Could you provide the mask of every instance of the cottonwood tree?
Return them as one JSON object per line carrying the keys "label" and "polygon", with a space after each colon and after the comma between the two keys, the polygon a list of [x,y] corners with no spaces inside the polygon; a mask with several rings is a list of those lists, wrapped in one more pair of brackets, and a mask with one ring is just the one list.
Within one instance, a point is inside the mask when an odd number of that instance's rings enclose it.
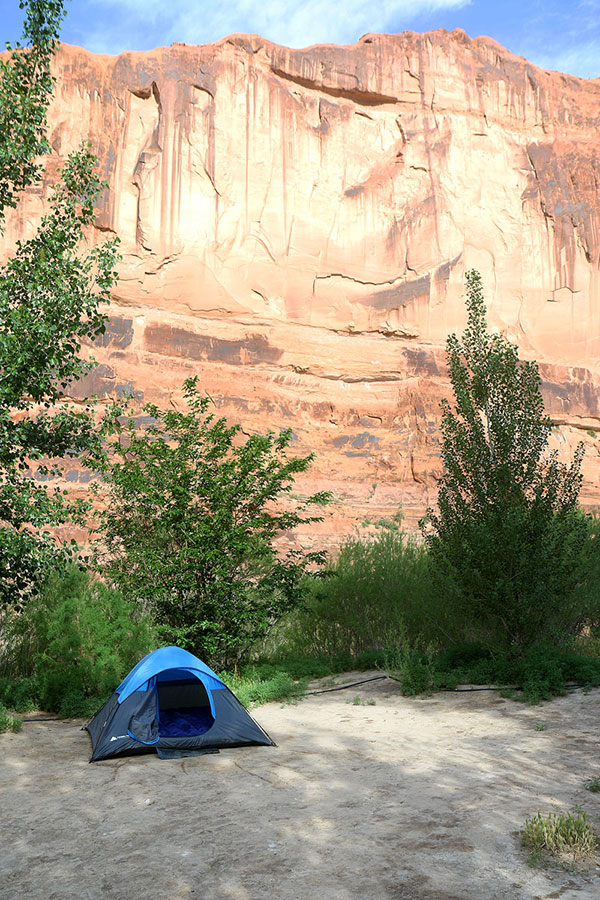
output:
{"label": "cottonwood tree", "polygon": [[584,616],[577,590],[582,577],[581,561],[589,525],[578,505],[583,447],[580,443],[571,462],[565,465],[549,447],[552,424],[544,409],[537,362],[519,360],[518,349],[501,334],[488,332],[481,277],[475,270],[466,274],[467,326],[460,340],[455,333],[448,338],[446,351],[454,402],[443,402],[441,427],[444,470],[439,482],[438,511],[429,510],[422,525],[436,568],[450,579],[471,629],[491,642],[523,648],[542,640],[558,640],[576,632]]}
{"label": "cottonwood tree", "polygon": [[229,425],[210,411],[210,400],[199,393],[196,377],[184,381],[185,410],[165,410],[148,403],[143,410],[155,422],[142,429],[130,404],[113,407],[104,420],[105,445],[95,461],[106,486],[101,491],[99,562],[105,577],[126,596],[150,608],[168,640],[190,649],[219,667],[236,662],[283,614],[301,602],[304,575],[324,562],[323,552],[276,552],[275,538],[303,523],[319,521],[322,516],[311,513],[329,502],[329,494],[322,492],[287,504],[296,474],[306,471],[313,457],[289,456],[290,430],[242,438],[240,425]]}
{"label": "cottonwood tree", "polygon": [[[70,384],[93,365],[80,357],[82,339],[92,339],[104,331],[105,316],[100,312],[100,303],[107,302],[115,280],[116,240],[86,250],[83,239],[94,218],[94,206],[105,186],[96,173],[96,158],[86,145],[69,156],[51,192],[49,207],[32,238],[17,242],[15,251],[0,269],[0,609],[20,605],[34,592],[53,565],[67,554],[67,546],[53,538],[53,527],[67,523],[81,522],[85,504],[70,501],[58,487],[50,489],[41,480],[61,475],[60,459],[81,455],[95,439],[90,409],[75,409],[59,404]],[[64,0],[25,0],[20,5],[25,11],[23,42],[6,46],[10,53],[0,61],[0,229],[4,227],[7,208],[16,207],[24,190],[39,187],[44,175],[44,157],[49,151],[46,116],[55,83],[50,69],[64,12]]]}

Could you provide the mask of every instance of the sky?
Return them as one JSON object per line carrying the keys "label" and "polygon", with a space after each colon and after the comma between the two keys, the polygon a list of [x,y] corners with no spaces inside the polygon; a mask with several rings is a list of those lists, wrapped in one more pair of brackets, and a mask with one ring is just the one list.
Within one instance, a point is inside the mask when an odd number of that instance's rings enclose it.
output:
{"label": "sky", "polygon": [[[542,67],[590,78],[600,76],[600,0],[435,0],[69,0],[62,36],[65,42],[82,46],[92,51],[115,54],[127,50],[143,50],[178,42],[193,44],[209,43],[235,32],[257,33],[274,42],[296,48],[318,43],[352,44],[366,32],[425,31],[440,28],[465,30],[470,37],[488,35],[514,53]],[[22,20],[18,0],[0,0],[0,42],[19,39]]]}

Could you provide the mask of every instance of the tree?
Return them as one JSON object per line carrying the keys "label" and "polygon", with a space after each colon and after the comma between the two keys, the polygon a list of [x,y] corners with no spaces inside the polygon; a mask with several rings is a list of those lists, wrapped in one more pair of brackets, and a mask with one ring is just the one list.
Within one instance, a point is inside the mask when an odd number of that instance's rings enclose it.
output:
{"label": "tree", "polygon": [[[70,501],[58,487],[51,490],[40,480],[61,475],[60,459],[81,455],[94,439],[93,417],[89,408],[78,410],[59,404],[70,384],[93,366],[80,357],[82,339],[93,339],[104,330],[105,317],[100,311],[100,303],[108,302],[115,279],[116,239],[86,250],[82,242],[87,228],[94,222],[94,206],[105,186],[95,171],[96,160],[87,145],[69,156],[51,196],[49,209],[32,238],[17,243],[16,250],[0,270],[0,609],[21,605],[33,594],[55,563],[66,556],[69,547],[53,538],[53,528],[64,523],[82,522],[85,504]],[[0,63],[0,228],[7,208],[16,206],[21,191],[40,185],[44,170],[39,156],[48,152],[46,114],[54,83],[50,68],[64,11],[64,0],[24,0],[20,6],[26,10],[24,37],[27,46],[15,45]]]}
{"label": "tree", "polygon": [[538,366],[534,361],[520,361],[517,348],[500,334],[488,332],[481,277],[475,270],[466,274],[468,323],[461,340],[454,334],[447,339],[447,357],[454,404],[442,403],[442,456],[445,468],[439,482],[437,514],[430,509],[422,524],[435,566],[455,587],[467,620],[490,640],[523,649],[541,639],[557,640],[578,630],[583,614],[576,598],[581,572],[581,559],[590,526],[578,506],[583,448],[580,443],[570,464],[563,464],[548,446],[552,425],[544,410]]}
{"label": "tree", "polygon": [[26,49],[19,43],[5,45],[10,55],[0,62],[0,224],[4,221],[6,207],[16,207],[18,193],[40,180],[43,171],[40,158],[50,150],[46,136],[46,115],[54,84],[50,68],[59,34],[61,21],[65,14],[63,0],[27,0],[19,3],[20,8],[26,10],[23,33]]}
{"label": "tree", "polygon": [[264,636],[279,617],[300,602],[304,575],[323,562],[323,553],[297,550],[277,554],[274,542],[278,536],[302,523],[319,521],[321,516],[306,514],[307,509],[322,506],[330,500],[328,493],[317,493],[291,506],[282,502],[290,494],[295,476],[307,469],[313,457],[288,456],[291,431],[240,438],[241,426],[229,424],[209,411],[211,400],[199,394],[196,377],[183,382],[187,411],[163,410],[150,403],[143,410],[154,421],[142,432],[136,423],[131,406],[114,406],[104,419],[105,450],[94,459],[107,485],[99,515],[101,540],[98,558],[106,578],[126,596],[149,606],[168,638],[220,666],[235,662],[251,645]]}

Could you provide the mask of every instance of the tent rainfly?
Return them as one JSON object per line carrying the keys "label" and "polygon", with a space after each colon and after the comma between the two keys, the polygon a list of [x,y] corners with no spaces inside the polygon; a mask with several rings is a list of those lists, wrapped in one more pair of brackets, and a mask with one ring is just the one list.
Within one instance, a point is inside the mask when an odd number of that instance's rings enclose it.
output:
{"label": "tent rainfly", "polygon": [[183,756],[227,747],[249,745],[274,745],[273,741],[248,713],[233,693],[211,669],[189,652],[174,646],[158,648],[146,656],[132,669],[110,698],[85,727],[90,734],[92,742],[91,762],[128,753],[155,750],[161,758]]}

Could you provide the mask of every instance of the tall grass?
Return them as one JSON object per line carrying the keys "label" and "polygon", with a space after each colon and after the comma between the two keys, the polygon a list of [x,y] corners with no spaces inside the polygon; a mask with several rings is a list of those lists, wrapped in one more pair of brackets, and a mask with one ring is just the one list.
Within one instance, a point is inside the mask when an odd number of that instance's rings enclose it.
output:
{"label": "tall grass", "polygon": [[344,544],[337,558],[321,578],[311,579],[307,586],[306,600],[302,608],[288,617],[271,637],[265,649],[272,653],[335,657],[342,655],[358,656],[365,651],[395,647],[401,639],[424,647],[438,644],[443,635],[447,614],[446,601],[432,575],[426,549],[413,537],[388,524],[371,540],[352,539]]}
{"label": "tall grass", "polygon": [[5,708],[1,702],[0,704],[0,733],[7,731],[17,732],[21,730],[22,724],[22,719],[11,715]]}
{"label": "tall grass", "polygon": [[521,834],[522,844],[532,849],[532,862],[545,851],[554,854],[572,855],[573,860],[581,859],[591,855],[597,850],[599,838],[597,833],[584,811],[577,809],[573,812],[561,813],[552,813],[542,816],[539,812],[534,816],[526,819]]}

